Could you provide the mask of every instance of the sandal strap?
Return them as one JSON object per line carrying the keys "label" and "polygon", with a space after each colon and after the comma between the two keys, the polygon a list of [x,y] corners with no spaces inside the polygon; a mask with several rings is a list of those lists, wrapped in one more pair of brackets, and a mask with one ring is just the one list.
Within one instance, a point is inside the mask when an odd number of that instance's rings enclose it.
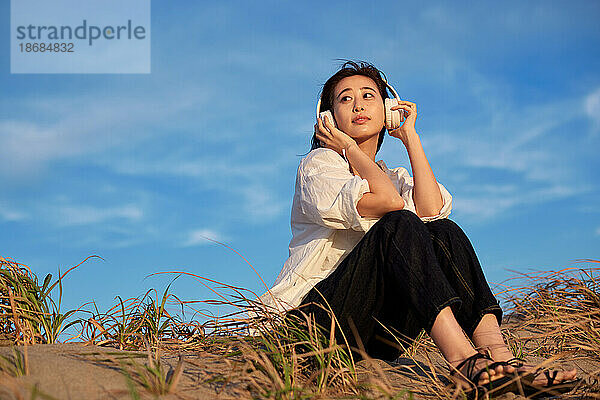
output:
{"label": "sandal strap", "polygon": [[453,375],[460,371],[461,368],[466,365],[466,371],[462,374],[469,380],[476,385],[478,381],[479,376],[484,372],[485,372],[490,368],[483,368],[474,376],[472,376],[477,360],[481,359],[485,359],[491,361],[491,358],[484,354],[477,352],[477,353],[467,358],[460,363],[452,370],[450,374]]}
{"label": "sandal strap", "polygon": [[[496,368],[499,365],[504,365],[502,366],[508,365],[504,362],[492,362],[479,370],[476,374],[475,376],[469,378],[476,386],[479,381],[480,376],[486,371],[489,376],[489,371]],[[486,356],[485,358],[491,361],[492,360],[491,358]],[[492,381],[491,376],[489,378],[490,382]]]}
{"label": "sandal strap", "polygon": [[487,369],[494,369],[498,366],[503,366],[503,367],[507,366],[511,366],[511,364],[506,361],[498,361],[490,364],[488,364]]}
{"label": "sandal strap", "polygon": [[[548,367],[540,367],[522,376],[521,379],[525,384],[533,386],[538,386],[542,388],[547,389],[551,388],[555,386],[567,385],[578,382],[581,379],[577,379],[569,381],[564,381],[555,383],[556,378],[559,374],[559,370],[555,369],[551,369]],[[533,385],[533,380],[543,373],[546,379],[546,383],[542,384]]]}
{"label": "sandal strap", "polygon": [[551,387],[549,386],[553,386],[555,380],[558,374],[558,370],[553,370],[552,372],[552,376],[549,370],[544,370],[544,374],[546,377],[547,381],[546,386]]}
{"label": "sandal strap", "polygon": [[506,361],[507,364],[511,366],[516,368],[520,368],[524,366],[524,364],[526,361],[525,359],[518,357],[514,357]]}

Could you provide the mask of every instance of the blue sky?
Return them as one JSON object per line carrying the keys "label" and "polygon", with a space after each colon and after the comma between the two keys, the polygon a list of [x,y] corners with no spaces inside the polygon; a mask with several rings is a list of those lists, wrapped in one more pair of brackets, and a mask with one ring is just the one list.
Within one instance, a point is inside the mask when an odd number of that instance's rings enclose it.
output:
{"label": "blue sky", "polygon": [[[290,210],[297,165],[309,147],[319,86],[338,68],[337,58],[364,59],[383,70],[402,98],[417,103],[419,111],[416,127],[436,177],[453,195],[452,218],[467,232],[491,283],[511,277],[510,269],[523,272],[579,265],[577,259],[600,259],[600,51],[600,3],[591,1],[471,2],[428,2],[426,6],[389,2],[282,2],[152,2],[151,74],[10,74],[10,1],[1,1],[0,144],[0,255],[28,265],[40,276],[63,271],[95,253],[106,261],[91,259],[72,272],[65,281],[63,306],[71,309],[94,299],[102,310],[112,304],[116,295],[136,297],[152,286],[162,291],[169,279],[145,276],[158,271],[182,270],[259,292],[265,290],[255,273],[235,252],[202,238],[202,234],[231,246],[251,262],[268,285],[272,284],[288,255]],[[387,136],[378,157],[391,166],[410,166],[403,144]],[[191,278],[179,278],[172,290],[186,300],[213,298],[211,292]]]}

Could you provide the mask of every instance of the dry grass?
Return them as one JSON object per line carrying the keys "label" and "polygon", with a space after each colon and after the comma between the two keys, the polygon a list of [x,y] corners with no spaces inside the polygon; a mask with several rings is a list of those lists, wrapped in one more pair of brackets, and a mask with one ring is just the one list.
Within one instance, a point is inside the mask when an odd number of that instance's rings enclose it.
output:
{"label": "dry grass", "polygon": [[[79,310],[91,315],[67,322],[76,310],[62,313],[50,296],[52,289],[58,285],[62,297],[61,281],[66,273],[51,285],[49,275],[41,285],[30,269],[18,263],[0,258],[0,333],[16,344],[52,343],[67,326],[79,326],[77,338],[87,343],[127,350],[146,351],[147,365],[120,362],[123,373],[131,384],[131,398],[139,398],[135,385],[154,395],[175,393],[184,367],[183,358],[175,369],[161,365],[160,354],[167,352],[204,351],[246,365],[238,378],[248,382],[249,396],[256,398],[294,399],[315,398],[411,398],[416,393],[419,398],[456,399],[462,396],[448,385],[448,370],[428,335],[423,334],[408,347],[399,336],[396,344],[402,351],[406,366],[403,383],[400,387],[391,379],[400,367],[370,359],[362,347],[354,350],[363,355],[364,360],[356,363],[346,343],[336,343],[334,332],[338,328],[334,315],[330,327],[318,327],[310,316],[285,318],[257,303],[258,296],[251,291],[181,271],[164,273],[186,276],[211,289],[217,299],[182,301],[169,291],[170,284],[160,296],[154,288],[137,298],[116,298],[117,303],[107,311],[101,313],[92,302],[94,310]],[[509,281],[500,296],[508,307],[506,311],[508,324],[503,333],[516,356],[537,356],[554,360],[583,358],[600,361],[600,286],[598,261],[588,260],[585,267],[564,269],[560,271],[521,274]],[[26,356],[4,360],[5,370],[25,371]],[[576,392],[597,399],[593,393],[600,391],[600,384],[591,379]],[[199,309],[197,305],[231,309],[235,311],[218,317]],[[243,335],[249,327],[257,332],[256,336]],[[188,320],[184,313],[192,311],[192,318]],[[253,318],[248,318],[248,312],[255,313]]]}
{"label": "dry grass", "polygon": [[[510,280],[513,286],[502,293],[509,305],[508,311],[512,319],[518,321],[521,330],[528,331],[528,335],[517,338],[509,337],[518,355],[525,349],[542,357],[550,357],[562,353],[569,353],[578,357],[587,357],[600,361],[600,268],[568,268],[558,271],[548,271],[520,274]],[[593,260],[586,260],[592,265],[600,263]]]}
{"label": "dry grass", "polygon": [[85,320],[80,319],[76,322],[80,325],[79,338],[90,344],[115,347],[124,350],[137,350],[144,349],[146,341],[152,349],[156,350],[163,346],[174,346],[180,349],[193,341],[203,337],[202,326],[192,323],[185,323],[180,315],[171,315],[167,309],[167,305],[183,304],[175,295],[169,293],[170,284],[159,300],[158,293],[155,289],[148,290],[143,296],[124,300],[117,295],[118,303],[107,311],[103,313],[99,312],[95,304],[91,317]]}
{"label": "dry grass", "polygon": [[[79,266],[90,258],[99,256],[89,256],[81,263],[71,268],[61,275],[52,284],[52,275],[48,274],[40,286],[37,277],[28,266],[0,257],[0,339],[9,340],[17,344],[55,343],[62,332],[76,322],[65,323],[68,318],[79,310],[71,310],[63,313],[61,309],[62,291],[62,281],[68,273]],[[57,302],[52,296],[52,292],[58,284],[59,293]]]}
{"label": "dry grass", "polygon": [[178,365],[174,368],[163,365],[160,356],[160,350],[156,349],[152,350],[149,344],[146,341],[147,357],[147,364],[141,365],[130,358],[127,360],[111,360],[118,363],[122,373],[126,378],[130,392],[133,398],[139,398],[134,382],[142,386],[146,392],[157,396],[169,394],[175,392],[178,384],[183,372],[183,358],[180,354]]}
{"label": "dry grass", "polygon": [[26,346],[24,352],[22,352],[16,347],[12,346],[11,349],[12,354],[8,356],[0,355],[0,374],[3,374],[15,377],[25,376],[29,374],[28,361]]}

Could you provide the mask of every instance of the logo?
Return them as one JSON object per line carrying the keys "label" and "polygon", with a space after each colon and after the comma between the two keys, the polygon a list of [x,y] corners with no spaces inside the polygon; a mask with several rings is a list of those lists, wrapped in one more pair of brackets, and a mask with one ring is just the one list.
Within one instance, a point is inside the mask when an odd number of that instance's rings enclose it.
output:
{"label": "logo", "polygon": [[113,27],[112,25],[101,27],[94,25],[88,25],[86,20],[84,19],[81,25],[74,28],[68,25],[58,26],[42,26],[36,25],[20,26],[16,27],[18,40],[39,41],[71,41],[75,39],[80,40],[87,40],[90,47],[95,40],[101,39],[112,40],[119,40],[123,38],[130,40],[134,39],[138,40],[142,40],[146,38],[146,28],[140,25],[133,27],[131,20],[127,20],[127,24],[125,25]]}
{"label": "logo", "polygon": [[91,2],[76,0],[11,0],[11,73],[150,73],[150,45],[151,41],[150,18],[150,0],[104,0],[100,2]]}

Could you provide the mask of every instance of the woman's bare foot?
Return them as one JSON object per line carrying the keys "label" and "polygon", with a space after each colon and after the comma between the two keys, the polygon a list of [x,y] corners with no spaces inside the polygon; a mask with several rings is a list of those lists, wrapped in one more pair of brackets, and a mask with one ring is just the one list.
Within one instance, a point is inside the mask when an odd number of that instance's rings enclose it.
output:
{"label": "woman's bare foot", "polygon": [[555,383],[567,382],[575,379],[577,372],[575,369],[550,371],[550,377],[555,376],[550,381],[544,372],[539,370],[535,365],[524,363],[519,363],[519,360],[514,358],[513,354],[508,348],[501,333],[496,317],[491,314],[485,314],[472,335],[472,339],[475,345],[479,348],[486,351],[494,361],[499,362],[513,361],[511,366],[498,367],[498,373],[502,371],[507,374],[511,374],[516,371],[522,376],[532,374],[528,377],[533,378],[533,384],[542,387],[546,386],[550,383]]}
{"label": "woman's bare foot", "polygon": [[550,377],[554,376],[550,383],[549,379],[543,371],[546,368],[539,369],[539,366],[536,366],[514,357],[510,350],[506,349],[497,349],[495,350],[490,350],[491,358],[496,361],[510,361],[516,367],[516,371],[522,376],[530,374],[534,374],[534,378],[531,383],[537,386],[543,387],[548,386],[549,383],[553,384],[557,384],[563,382],[567,382],[575,379],[577,375],[577,369],[563,370],[549,370]]}
{"label": "woman's bare foot", "polygon": [[[499,365],[494,368],[490,368],[494,361],[481,354],[476,352],[472,356],[451,362],[451,364],[454,368],[454,375],[457,379],[457,383],[468,387],[474,384],[477,386],[485,386],[490,383],[502,378],[506,375],[514,372],[515,368],[510,366],[511,372],[507,372],[503,366]],[[477,381],[472,380],[477,379]]]}

